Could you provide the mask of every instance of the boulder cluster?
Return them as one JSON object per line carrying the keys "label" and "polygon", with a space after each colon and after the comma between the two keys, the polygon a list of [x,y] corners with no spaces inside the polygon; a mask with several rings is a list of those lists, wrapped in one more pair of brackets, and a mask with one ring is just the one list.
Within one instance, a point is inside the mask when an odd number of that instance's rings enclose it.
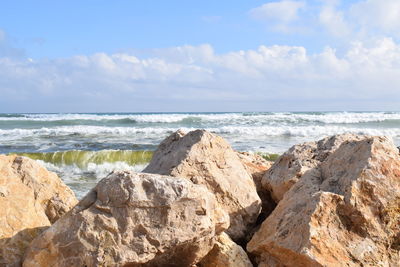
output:
{"label": "boulder cluster", "polygon": [[53,173],[49,172],[34,161],[23,157],[0,155],[0,266],[53,267],[114,267],[236,267],[381,266],[385,267],[400,266],[400,157],[398,149],[389,138],[349,134],[337,135],[317,141],[293,146],[273,163],[265,160],[259,155],[234,151],[223,138],[202,129],[187,133],[177,131],[165,139],[159,146],[148,166],[140,173],[125,171],[114,172],[103,179],[81,200],[77,201],[72,191]]}

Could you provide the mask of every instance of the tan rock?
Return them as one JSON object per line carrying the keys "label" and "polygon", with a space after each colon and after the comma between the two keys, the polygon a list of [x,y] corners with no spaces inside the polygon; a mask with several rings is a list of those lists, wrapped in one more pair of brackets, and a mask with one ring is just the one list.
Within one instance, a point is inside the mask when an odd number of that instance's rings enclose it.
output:
{"label": "tan rock", "polygon": [[263,177],[267,171],[273,164],[273,162],[265,160],[263,157],[257,154],[250,153],[246,152],[237,152],[237,154],[240,160],[250,175],[252,176],[257,188],[257,189],[261,189],[262,185],[261,186],[261,181]]}
{"label": "tan rock", "polygon": [[265,189],[271,192],[272,197],[277,203],[282,199],[284,194],[293,186],[306,171],[315,167],[323,161],[339,147],[344,141],[359,140],[362,136],[351,134],[343,134],[341,135],[337,135],[325,138],[316,142],[309,142],[297,145],[294,146],[278,158],[269,170],[267,171],[262,179],[262,184]]}
{"label": "tan rock", "polygon": [[265,189],[262,185],[262,179],[265,174],[269,168],[273,165],[273,162],[265,160],[261,155],[245,152],[237,152],[239,158],[242,163],[247,171],[252,177],[254,181],[256,186],[257,192],[262,202],[262,209],[261,214],[258,219],[264,219],[272,212],[276,205],[275,201],[273,200],[269,191]]}
{"label": "tan rock", "polygon": [[0,266],[20,266],[23,254],[26,248],[35,237],[52,223],[74,206],[77,202],[73,192],[53,173],[48,171],[33,160],[23,157],[0,155]]}
{"label": "tan rock", "polygon": [[247,246],[248,251],[257,256],[260,265],[281,266],[398,266],[400,261],[400,157],[397,149],[389,138],[358,136],[345,141],[332,153],[325,158],[321,163],[305,172],[284,196],[270,216],[263,223],[260,229],[253,237]]}
{"label": "tan rock", "polygon": [[219,207],[213,194],[208,191],[204,186],[193,184],[185,179],[173,178],[159,175],[128,172],[115,172],[99,182],[95,188],[79,202],[77,206],[34,240],[27,251],[23,267],[51,266],[55,267],[80,266],[94,267],[104,266],[190,266],[196,263],[210,251],[214,244],[215,236],[225,230],[229,225],[229,217]]}
{"label": "tan rock", "polygon": [[185,134],[180,131],[174,133],[163,141],[155,153],[152,160],[143,172],[162,174],[186,178],[196,184],[201,184],[206,185],[209,190],[214,193],[219,203],[230,215],[230,227],[227,232],[233,240],[238,240],[244,238],[256,221],[261,209],[261,200],[257,194],[255,185],[253,180],[240,161],[237,154],[224,139],[204,130],[197,130]]}
{"label": "tan rock", "polygon": [[253,266],[246,253],[240,246],[233,242],[230,238],[226,233],[222,233],[217,239],[215,244],[213,248],[206,257],[204,257],[198,265],[200,267],[253,267]]}

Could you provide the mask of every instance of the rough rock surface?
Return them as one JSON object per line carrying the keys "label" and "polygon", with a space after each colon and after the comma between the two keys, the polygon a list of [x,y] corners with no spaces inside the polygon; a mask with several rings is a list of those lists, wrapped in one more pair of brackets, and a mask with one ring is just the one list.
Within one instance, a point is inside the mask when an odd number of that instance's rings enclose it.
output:
{"label": "rough rock surface", "polygon": [[49,172],[33,160],[23,157],[0,155],[0,266],[20,266],[23,254],[29,243],[41,232],[74,206],[77,202],[73,192],[58,178],[56,174]]}
{"label": "rough rock surface", "polygon": [[230,238],[226,233],[222,233],[217,239],[215,244],[213,248],[206,257],[204,257],[198,265],[200,267],[253,267],[253,266],[246,253],[240,246],[233,242]]}
{"label": "rough rock surface", "polygon": [[305,172],[284,196],[270,216],[263,223],[260,229],[253,237],[247,246],[248,251],[258,257],[259,266],[395,266],[399,266],[400,258],[400,158],[398,150],[389,139],[382,137],[352,136],[324,159],[321,163]]}
{"label": "rough rock surface", "polygon": [[237,152],[240,160],[249,174],[251,175],[254,181],[256,186],[257,192],[262,202],[262,210],[259,219],[264,219],[272,212],[276,205],[274,200],[271,197],[270,192],[263,187],[261,182],[263,177],[267,171],[273,164],[273,162],[265,160],[262,156],[256,154],[252,154],[247,152]]}
{"label": "rough rock surface", "polygon": [[229,225],[229,216],[220,209],[214,195],[203,186],[194,184],[186,180],[151,174],[141,174],[126,171],[113,173],[99,182],[96,187],[79,202],[77,206],[34,240],[27,251],[23,267],[54,266],[54,267],[85,266],[89,267],[106,266],[189,266],[196,263],[208,253],[213,247],[216,235],[224,231]]}
{"label": "rough rock surface", "polygon": [[339,147],[344,141],[359,140],[364,137],[362,136],[351,134],[344,134],[340,135],[325,138],[316,142],[309,142],[293,146],[289,150],[279,157],[268,171],[267,171],[262,179],[262,184],[265,189],[271,192],[272,197],[277,203],[282,199],[284,194],[293,186],[306,171],[315,167],[323,161]]}
{"label": "rough rock surface", "polygon": [[240,160],[245,167],[247,171],[251,174],[254,180],[255,180],[256,186],[261,186],[261,180],[264,175],[269,168],[274,164],[272,163],[274,162],[265,160],[261,155],[245,152],[237,152],[237,154]]}
{"label": "rough rock surface", "polygon": [[253,180],[240,161],[237,154],[224,139],[204,130],[197,130],[185,134],[180,131],[175,132],[161,143],[154,155],[152,160],[145,169],[144,172],[176,176],[188,179],[194,183],[206,185],[209,190],[214,193],[219,203],[230,214],[230,227],[227,232],[233,240],[238,240],[244,238],[256,221],[261,209],[261,200],[257,194],[255,185]]}

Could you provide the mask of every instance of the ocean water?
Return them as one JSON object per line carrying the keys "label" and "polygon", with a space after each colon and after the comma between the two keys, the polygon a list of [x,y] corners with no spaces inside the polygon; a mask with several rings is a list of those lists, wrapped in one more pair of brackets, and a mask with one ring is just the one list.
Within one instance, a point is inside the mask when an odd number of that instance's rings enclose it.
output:
{"label": "ocean water", "polygon": [[268,153],[282,153],[295,144],[307,141],[313,141],[329,135],[344,133],[352,133],[374,135],[384,135],[392,137],[396,145],[400,145],[400,112],[282,112],[276,113],[266,112],[243,113],[133,113],[61,114],[0,114],[0,154],[16,153],[36,159],[50,170],[56,172],[75,192],[80,197],[111,171],[121,169],[141,171],[151,157],[151,153],[166,136],[179,129],[186,131],[197,129],[206,129],[227,139],[235,150]]}

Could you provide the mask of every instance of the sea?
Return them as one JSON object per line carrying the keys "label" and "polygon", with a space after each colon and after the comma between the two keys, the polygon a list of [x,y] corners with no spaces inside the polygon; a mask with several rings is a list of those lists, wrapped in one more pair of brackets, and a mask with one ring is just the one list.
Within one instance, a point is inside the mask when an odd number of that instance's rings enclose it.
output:
{"label": "sea", "polygon": [[345,133],[351,133],[373,135],[384,135],[393,138],[396,145],[400,145],[400,112],[233,112],[229,113],[70,113],[48,114],[0,114],[0,154],[17,154],[27,156],[36,160],[51,171],[56,172],[67,185],[71,187],[79,199],[101,179],[114,170],[128,170],[141,171],[151,159],[152,153],[163,139],[178,129],[189,131],[197,129],[205,129],[223,137],[238,151],[267,154],[281,154],[295,144],[317,140],[330,135]]}

